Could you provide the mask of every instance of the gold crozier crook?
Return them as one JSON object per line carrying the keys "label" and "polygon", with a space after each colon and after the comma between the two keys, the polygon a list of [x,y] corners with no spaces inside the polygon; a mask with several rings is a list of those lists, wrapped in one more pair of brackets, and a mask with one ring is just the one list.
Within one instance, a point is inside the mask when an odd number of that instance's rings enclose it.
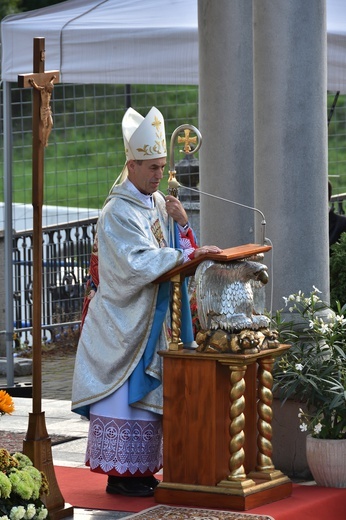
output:
{"label": "gold crozier crook", "polygon": [[[170,164],[168,184],[168,194],[173,196],[177,198],[178,194],[179,183],[176,178],[175,164],[174,157],[174,148],[177,136],[178,136],[177,141],[179,143],[184,143],[184,149],[179,151],[182,153],[184,152],[187,155],[192,155],[196,153],[201,146],[202,142],[202,136],[199,130],[195,126],[188,124],[183,124],[176,128],[173,133],[171,138],[170,147]],[[178,134],[184,130],[184,137],[180,137]],[[191,131],[195,133],[195,137],[190,137],[190,133]],[[197,144],[192,150],[190,144]]]}

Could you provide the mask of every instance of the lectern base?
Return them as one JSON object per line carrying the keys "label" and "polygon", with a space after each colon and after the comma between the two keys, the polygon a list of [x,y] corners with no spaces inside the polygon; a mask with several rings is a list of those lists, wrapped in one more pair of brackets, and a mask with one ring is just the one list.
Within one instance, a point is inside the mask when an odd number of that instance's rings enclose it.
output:
{"label": "lectern base", "polygon": [[248,487],[239,486],[239,488],[228,487],[228,481],[222,481],[216,486],[207,486],[162,482],[158,486],[155,491],[155,501],[159,503],[177,505],[183,505],[193,507],[218,508],[226,508],[244,511],[289,497],[292,493],[292,483],[289,478],[283,475],[281,478],[269,481],[254,480],[253,484]]}
{"label": "lectern base", "polygon": [[50,520],[59,520],[70,517],[72,518],[74,514],[74,510],[73,506],[67,503],[66,503],[60,508],[58,508],[53,510],[49,510],[49,516]]}

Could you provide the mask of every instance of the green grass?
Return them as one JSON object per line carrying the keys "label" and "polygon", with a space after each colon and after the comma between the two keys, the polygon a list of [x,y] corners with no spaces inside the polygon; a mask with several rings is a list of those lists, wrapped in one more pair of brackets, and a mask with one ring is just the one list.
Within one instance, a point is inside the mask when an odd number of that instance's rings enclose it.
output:
{"label": "green grass", "polygon": [[[54,128],[45,152],[44,202],[49,205],[100,208],[111,186],[123,167],[125,157],[121,132],[121,120],[125,110],[125,99],[124,86],[103,85],[77,86],[56,86],[54,90]],[[154,86],[140,86],[132,86],[131,95],[131,105],[143,114],[152,105],[159,107],[165,117],[168,151],[171,134],[178,125],[187,122],[198,126],[198,87]],[[27,92],[24,105],[17,102],[14,108],[13,171],[13,202],[31,203],[32,170],[31,123],[31,100]],[[329,151],[328,166],[334,194],[346,192],[346,96],[340,96],[328,130],[329,135],[328,144]],[[162,192],[167,190],[168,166],[166,175],[161,184]],[[328,95],[328,114],[335,95]],[[175,161],[180,161],[177,151]],[[23,125],[26,132],[20,131]],[[0,170],[4,167],[1,161]]]}
{"label": "green grass", "polygon": [[[54,120],[54,127],[45,152],[44,203],[50,205],[97,208],[101,207],[114,181],[121,171],[125,160],[121,130],[121,120],[126,109],[125,91],[123,86],[103,85],[82,86],[56,86],[54,90],[54,103],[52,107]],[[131,87],[131,105],[143,115],[152,104],[159,107],[164,116],[169,148],[169,137],[178,125],[188,122],[197,126],[198,102],[198,87],[154,86],[139,86]],[[23,102],[16,98],[16,91],[13,97],[19,102],[14,106],[13,115],[14,138],[13,143],[13,202],[31,203],[32,168],[31,125],[31,99],[26,91]],[[167,190],[167,173],[160,186],[163,191]],[[176,163],[180,156],[175,155]],[[21,132],[24,125],[25,133]]]}

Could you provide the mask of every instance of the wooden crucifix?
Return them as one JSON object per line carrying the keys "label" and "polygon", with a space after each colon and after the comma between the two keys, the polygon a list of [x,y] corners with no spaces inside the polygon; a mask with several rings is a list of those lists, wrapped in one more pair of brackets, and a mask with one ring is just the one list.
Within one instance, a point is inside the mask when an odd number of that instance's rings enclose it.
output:
{"label": "wooden crucifix", "polygon": [[42,498],[48,509],[51,520],[55,520],[73,515],[73,507],[65,504],[56,479],[52,457],[51,440],[47,432],[44,413],[42,409],[42,375],[41,352],[42,344],[41,331],[42,271],[42,217],[44,174],[44,149],[48,144],[48,140],[53,124],[52,114],[50,104],[54,83],[59,82],[59,71],[51,71],[45,72],[45,38],[34,38],[33,67],[33,73],[18,75],[18,86],[24,88],[33,87],[33,114],[32,131],[33,135],[32,148],[32,195],[33,217],[33,312],[32,316],[33,356],[33,371],[32,375],[33,397],[33,411],[29,415],[29,422],[26,437],[23,443],[23,451],[32,461],[34,466],[45,473],[49,482],[49,494]]}

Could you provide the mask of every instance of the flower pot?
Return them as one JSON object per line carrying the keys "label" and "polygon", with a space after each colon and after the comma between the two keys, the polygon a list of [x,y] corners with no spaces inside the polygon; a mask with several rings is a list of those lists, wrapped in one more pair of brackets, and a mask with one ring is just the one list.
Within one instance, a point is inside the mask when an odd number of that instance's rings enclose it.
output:
{"label": "flower pot", "polygon": [[299,425],[298,414],[300,409],[305,407],[303,403],[289,399],[283,404],[280,399],[274,396],[272,407],[273,413],[272,430],[273,434],[272,438],[273,456],[273,461],[275,468],[280,470],[286,475],[294,479],[311,480],[311,472],[308,465],[306,457],[306,439],[307,433],[300,430]]}
{"label": "flower pot", "polygon": [[333,439],[319,439],[308,435],[306,439],[306,445],[307,459],[310,470],[317,485],[327,487],[346,488],[346,439],[335,440]]}

